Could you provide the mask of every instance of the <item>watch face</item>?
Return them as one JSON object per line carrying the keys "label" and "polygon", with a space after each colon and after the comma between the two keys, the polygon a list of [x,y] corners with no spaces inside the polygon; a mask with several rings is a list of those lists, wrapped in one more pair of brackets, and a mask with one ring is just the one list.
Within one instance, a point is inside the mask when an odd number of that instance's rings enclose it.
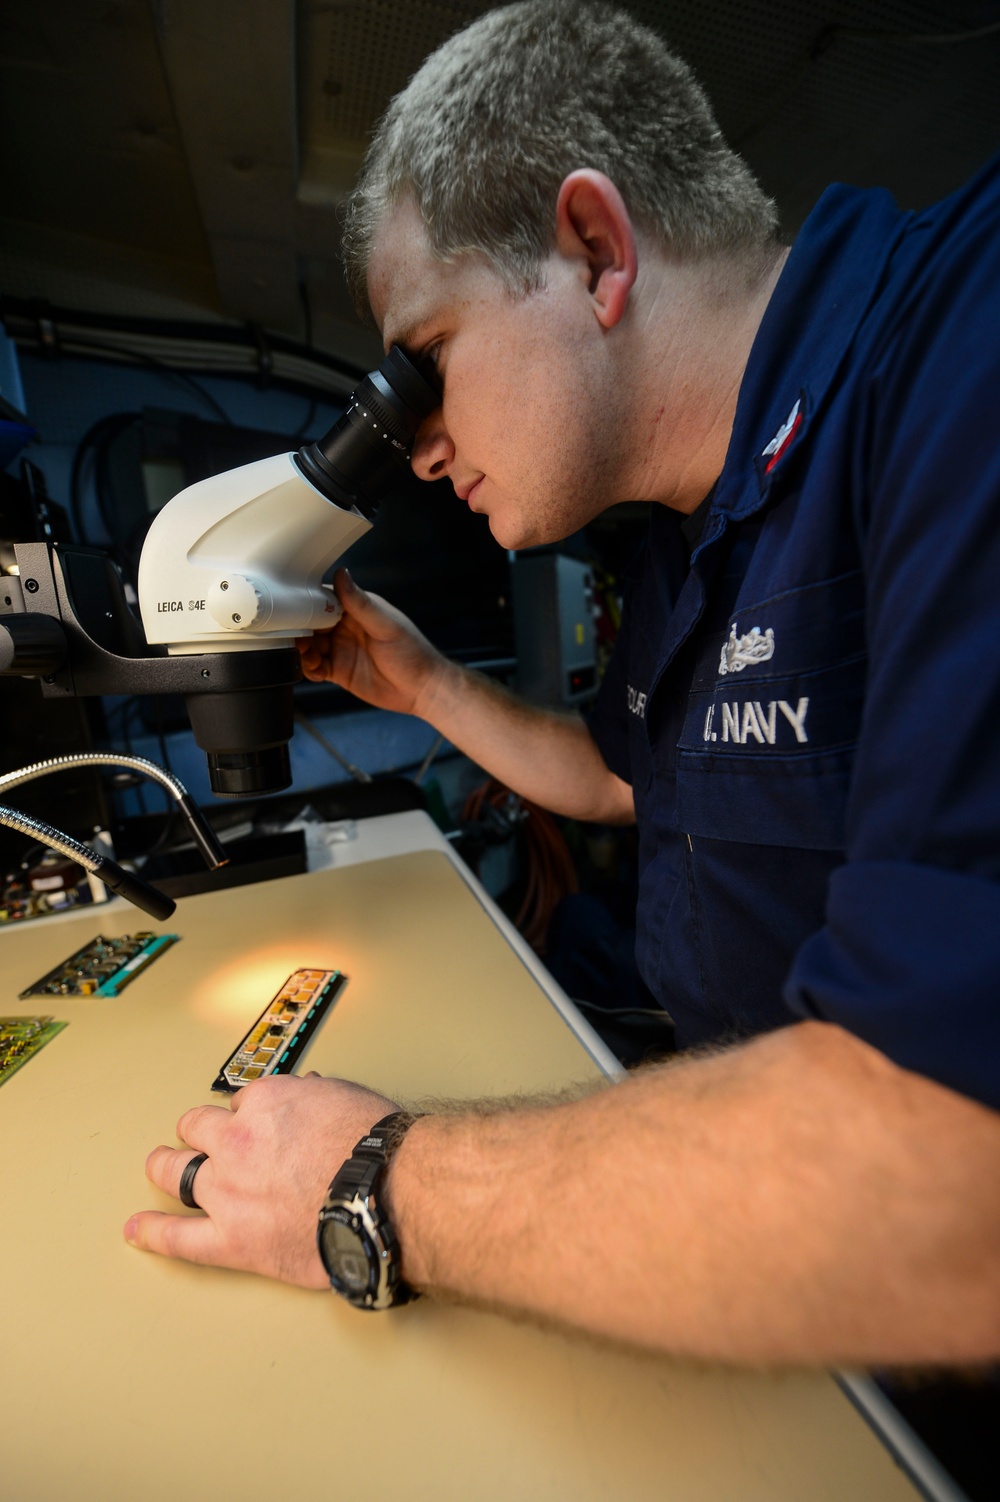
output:
{"label": "watch face", "polygon": [[321,1234],[321,1248],[326,1269],[333,1285],[349,1296],[363,1294],[369,1289],[371,1278],[371,1267],[367,1242],[351,1225],[338,1219],[330,1218],[323,1223]]}

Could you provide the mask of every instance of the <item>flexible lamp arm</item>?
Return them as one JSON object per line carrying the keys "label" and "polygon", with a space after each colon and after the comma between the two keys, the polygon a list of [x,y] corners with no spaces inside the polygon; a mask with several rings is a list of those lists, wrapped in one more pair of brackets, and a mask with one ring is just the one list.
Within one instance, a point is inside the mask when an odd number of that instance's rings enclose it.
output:
{"label": "flexible lamp arm", "polygon": [[103,882],[113,892],[131,902],[158,921],[165,921],[176,910],[175,902],[98,852],[49,825],[28,815],[0,806],[0,825],[10,828],[35,839],[80,865]]}
{"label": "flexible lamp arm", "polygon": [[0,776],[0,793],[19,785],[56,771],[85,766],[120,766],[149,777],[166,789],[175,800],[187,821],[194,839],[210,869],[216,869],[228,863],[229,858],[204,816],[193,801],[179,778],[144,758],[122,753],[100,752],[86,752],[43,760]]}

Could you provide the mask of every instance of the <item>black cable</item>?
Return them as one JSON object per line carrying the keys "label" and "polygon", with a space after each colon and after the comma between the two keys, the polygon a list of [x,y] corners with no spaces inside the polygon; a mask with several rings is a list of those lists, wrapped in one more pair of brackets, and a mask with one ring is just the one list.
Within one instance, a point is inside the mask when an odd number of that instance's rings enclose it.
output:
{"label": "black cable", "polygon": [[221,405],[197,379],[174,367],[143,352],[103,342],[94,341],[87,337],[86,347],[113,353],[126,360],[137,363],[169,376],[193,389],[210,407],[226,426],[232,426],[232,420]]}
{"label": "black cable", "polygon": [[[128,755],[135,755],[129,724],[130,715],[138,705],[140,696],[134,695],[128,698],[120,708],[123,710],[119,734],[125,745],[125,750]],[[139,788],[143,788],[142,782],[134,784]]]}
{"label": "black cable", "polygon": [[[174,832],[179,809],[174,799],[165,792],[166,805],[164,822],[159,834],[145,853],[147,858],[157,853],[170,843]],[[174,773],[170,761],[163,724],[162,703],[162,695],[152,695],[156,726],[156,732],[161,758],[161,764],[167,771]]]}
{"label": "black cable", "polygon": [[139,520],[132,528],[121,547],[121,552],[127,568],[127,574],[134,586],[137,581],[139,564],[146,535],[149,530],[153,517],[148,515]]}
{"label": "black cable", "polygon": [[[108,739],[113,743],[107,748],[113,751],[119,749],[113,742],[123,743],[127,755],[136,755],[130,724],[143,699],[152,696],[156,718],[156,731],[162,765],[171,775],[176,775],[170,761],[163,727],[161,695],[129,695],[105,712],[108,725]],[[152,817],[145,795],[150,782],[143,778],[137,778],[126,786],[112,787],[112,793],[135,791],[142,817]],[[161,848],[174,824],[179,808],[165,789],[166,803],[164,814],[164,826],[148,854]],[[155,782],[153,786],[163,786]]]}
{"label": "black cable", "polygon": [[[173,769],[171,765],[163,726],[162,695],[156,694],[152,696],[156,725],[156,733],[161,756],[162,766],[173,775]],[[170,806],[173,807],[173,799]]]}
{"label": "black cable", "polygon": [[121,558],[121,551],[118,541],[117,517],[113,513],[113,504],[110,469],[111,461],[111,447],[120,435],[133,426],[134,422],[127,422],[118,427],[112,427],[98,439],[95,445],[94,464],[95,497],[99,516],[113,551]]}
{"label": "black cable", "polygon": [[[109,738],[119,735],[127,738],[127,719],[139,705],[139,695],[130,695],[125,697],[118,703],[109,708],[105,708],[105,717],[108,729]],[[119,721],[117,730],[112,728],[112,721]],[[128,754],[132,754],[130,747]]]}
{"label": "black cable", "polygon": [[[92,424],[78,444],[74,456],[70,477],[69,508],[72,525],[78,542],[85,545],[88,540],[83,524],[82,509],[82,473],[89,451],[106,441],[108,442],[131,424],[141,420],[141,414],[134,412],[121,412],[103,416]],[[114,530],[104,508],[104,497],[98,493],[97,502],[99,515],[110,539],[114,538]]]}
{"label": "black cable", "polygon": [[954,45],[983,38],[1000,32],[1000,20],[975,28],[952,32],[930,32],[926,33],[908,32],[833,24],[823,29],[809,48],[810,57],[817,57],[838,39],[842,38],[863,41],[900,43],[906,45]]}
{"label": "black cable", "polygon": [[[304,280],[300,279],[298,283],[298,292],[303,311],[306,349],[311,352],[313,348],[313,327],[311,306],[307,288]],[[317,406],[317,400],[313,396],[306,416],[293,436],[296,439],[302,439],[309,431],[315,418]]]}
{"label": "black cable", "polygon": [[[225,322],[164,319],[96,313],[0,294],[0,315],[10,336],[23,346],[39,346],[50,355],[67,354],[77,358],[86,353],[91,330],[106,337],[92,342],[90,347],[124,360],[136,359],[134,352],[112,342],[117,333],[139,338],[166,339],[196,348],[201,345],[224,357],[227,352],[259,348],[259,340],[249,327]],[[268,332],[265,345],[274,364],[268,381],[308,393],[333,404],[341,402],[366,372],[364,366],[313,347],[311,328],[307,327],[308,344]],[[314,373],[291,374],[279,368],[278,359],[314,367]],[[246,379],[252,372],[241,365],[220,368],[219,373]],[[163,359],[166,369],[179,369]],[[332,387],[330,377],[336,378],[337,385]]]}

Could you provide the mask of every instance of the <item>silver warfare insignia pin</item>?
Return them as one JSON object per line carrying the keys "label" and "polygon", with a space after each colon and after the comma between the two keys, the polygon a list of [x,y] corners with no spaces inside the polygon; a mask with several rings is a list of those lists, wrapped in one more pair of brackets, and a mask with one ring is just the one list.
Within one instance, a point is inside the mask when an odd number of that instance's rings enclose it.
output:
{"label": "silver warfare insignia pin", "polygon": [[742,672],[746,667],[761,663],[773,657],[775,644],[773,628],[768,628],[763,632],[756,626],[742,636],[737,637],[737,625],[733,622],[728,640],[723,644],[718,672],[720,676]]}

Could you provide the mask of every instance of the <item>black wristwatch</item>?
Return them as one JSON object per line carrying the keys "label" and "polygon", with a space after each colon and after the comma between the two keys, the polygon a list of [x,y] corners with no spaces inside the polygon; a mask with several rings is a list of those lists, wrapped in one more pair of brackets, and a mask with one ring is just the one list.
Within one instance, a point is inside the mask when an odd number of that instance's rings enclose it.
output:
{"label": "black wristwatch", "polygon": [[378,1122],[353,1150],[332,1181],[318,1218],[317,1239],[319,1253],[333,1289],[361,1309],[381,1310],[404,1303],[418,1296],[400,1277],[400,1253],[397,1239],[380,1201],[381,1182],[389,1157],[416,1116],[406,1112],[394,1112]]}

